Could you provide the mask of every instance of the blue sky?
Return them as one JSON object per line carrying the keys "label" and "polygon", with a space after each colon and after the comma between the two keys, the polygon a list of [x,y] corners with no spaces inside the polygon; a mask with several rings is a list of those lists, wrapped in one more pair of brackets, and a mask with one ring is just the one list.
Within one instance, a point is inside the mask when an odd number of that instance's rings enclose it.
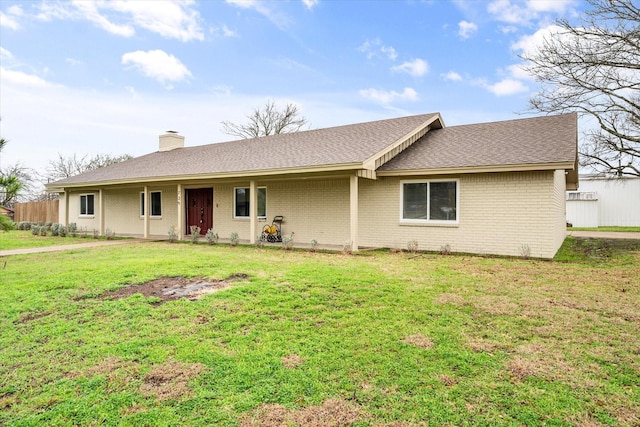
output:
{"label": "blue sky", "polygon": [[518,55],[536,46],[558,18],[574,19],[586,5],[578,0],[450,0],[341,1],[333,0],[135,1],[1,1],[0,8],[0,136],[10,141],[0,157],[1,168],[18,162],[42,172],[57,155],[128,154],[136,156],[157,150],[157,136],[167,130],[176,130],[186,137],[187,147],[234,139],[222,133],[220,121],[246,122],[246,115],[270,99],[281,105],[295,103],[314,128],[440,111],[447,126],[530,116],[526,104],[538,85],[522,71]]}

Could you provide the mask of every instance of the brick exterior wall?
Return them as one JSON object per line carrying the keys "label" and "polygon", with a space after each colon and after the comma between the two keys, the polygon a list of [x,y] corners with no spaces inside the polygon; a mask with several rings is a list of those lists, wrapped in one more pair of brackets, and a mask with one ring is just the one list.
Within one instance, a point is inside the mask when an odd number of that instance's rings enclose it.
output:
{"label": "brick exterior wall", "polygon": [[543,171],[537,172],[470,174],[457,176],[437,176],[429,179],[459,178],[459,225],[409,225],[400,223],[400,180],[417,179],[421,177],[382,177],[376,181],[360,180],[360,246],[405,248],[410,240],[418,240],[419,249],[437,251],[448,244],[452,251],[485,254],[520,256],[524,248],[529,247],[531,257],[552,258],[564,239],[564,204],[559,197],[564,188],[564,172]]}
{"label": "brick exterior wall", "polygon": [[[432,177],[428,179],[459,179],[459,223],[455,225],[430,225],[400,224],[400,181],[422,177],[380,177],[376,180],[359,179],[359,246],[364,247],[385,247],[406,249],[409,240],[417,240],[421,250],[439,251],[446,244],[455,252],[520,256],[527,247],[532,257],[552,258],[565,238],[565,184],[564,171],[541,171],[535,172],[490,173]],[[342,245],[350,239],[349,220],[349,177],[330,179],[314,179],[290,181],[257,181],[255,185],[267,188],[267,218],[257,222],[255,235],[277,215],[284,215],[283,234],[294,232],[297,244],[309,244],[313,238],[320,244]],[[105,215],[104,227],[113,229],[119,235],[144,235],[144,221],[139,214],[139,196],[144,187],[103,191]],[[249,187],[249,180],[225,183],[198,183],[194,188],[214,187],[213,227],[222,239],[228,239],[232,232],[238,232],[241,239],[247,241],[251,239],[250,220],[233,218],[233,195],[235,187]],[[168,237],[168,228],[178,224],[177,185],[148,186],[148,191],[162,191],[162,219],[149,219],[149,235],[153,237]],[[96,214],[94,218],[79,218],[79,193],[69,194],[69,221],[91,230],[100,226],[98,192],[96,192]],[[64,218],[65,202],[60,202],[60,219]]]}

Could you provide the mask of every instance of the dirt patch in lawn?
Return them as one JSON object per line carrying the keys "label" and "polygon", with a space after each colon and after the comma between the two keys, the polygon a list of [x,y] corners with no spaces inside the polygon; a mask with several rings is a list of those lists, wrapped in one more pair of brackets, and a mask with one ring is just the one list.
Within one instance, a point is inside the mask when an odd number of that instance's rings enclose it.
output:
{"label": "dirt patch in lawn", "polygon": [[155,297],[161,300],[158,304],[183,298],[191,300],[196,300],[205,295],[213,293],[230,287],[233,282],[249,278],[248,274],[239,273],[231,275],[225,279],[219,280],[213,280],[201,277],[192,278],[180,277],[162,277],[145,283],[128,285],[120,289],[103,293],[101,298],[106,299],[118,300],[129,297],[135,294],[141,294],[146,297]]}
{"label": "dirt patch in lawn", "polygon": [[144,377],[144,382],[140,389],[143,395],[148,396],[155,395],[159,400],[175,399],[191,394],[191,389],[188,385],[189,382],[200,375],[204,368],[203,364],[190,364],[178,362],[168,362],[168,363],[157,365]]}
{"label": "dirt patch in lawn", "polygon": [[316,427],[339,427],[351,425],[361,419],[361,412],[358,407],[346,401],[338,399],[328,399],[322,405],[306,407],[298,409],[289,409],[281,405],[275,404],[269,404],[261,405],[250,413],[244,416],[241,420],[240,427],[280,427],[293,426]]}

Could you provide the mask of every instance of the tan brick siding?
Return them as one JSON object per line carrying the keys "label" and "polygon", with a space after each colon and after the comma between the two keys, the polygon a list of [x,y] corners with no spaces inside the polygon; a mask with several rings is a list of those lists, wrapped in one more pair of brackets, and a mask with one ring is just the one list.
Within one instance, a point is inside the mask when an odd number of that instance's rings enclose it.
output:
{"label": "tan brick siding", "polygon": [[[457,176],[438,176],[431,179],[459,179],[459,223],[455,225],[409,225],[400,223],[400,180],[417,179],[421,177],[380,177],[376,180],[359,179],[359,245],[371,247],[393,247],[405,249],[410,240],[418,240],[419,249],[436,251],[447,245],[455,252],[520,256],[525,247],[529,248],[531,257],[552,258],[565,237],[565,180],[563,171],[543,171],[535,172],[470,174]],[[330,179],[313,179],[293,181],[256,181],[257,187],[267,187],[267,219],[257,222],[255,235],[277,215],[284,215],[283,234],[295,233],[295,242],[306,245],[315,239],[321,244],[342,245],[350,239],[349,220],[349,177]],[[139,198],[144,186],[122,189],[104,189],[105,217],[104,225],[120,235],[142,236],[144,232],[144,221],[139,214]],[[233,196],[235,187],[250,187],[249,180],[227,183],[200,183],[192,188],[214,188],[213,227],[222,239],[228,239],[232,232],[237,232],[242,240],[248,241],[251,237],[250,220],[233,218]],[[162,219],[149,219],[149,236],[167,237],[169,227],[178,225],[177,185],[148,186],[148,191],[162,191]],[[69,221],[90,229],[99,229],[99,197],[96,191],[96,214],[94,218],[79,218],[79,191],[69,194]],[[65,203],[61,200],[60,214],[63,219]]]}
{"label": "tan brick siding", "polygon": [[539,172],[472,174],[449,178],[459,178],[459,193],[460,201],[459,222],[458,226],[408,225],[400,224],[400,178],[391,177],[381,178],[376,181],[360,180],[360,246],[405,248],[410,240],[417,240],[420,249],[437,250],[448,244],[452,251],[486,254],[521,255],[524,247],[529,247],[531,256],[548,258],[554,255],[562,241],[559,228],[560,217],[565,218],[558,205],[556,174],[550,172]]}
{"label": "tan brick siding", "polygon": [[[267,187],[267,199],[266,220],[260,220],[257,224],[256,237],[265,224],[270,224],[276,215],[283,215],[285,219],[282,229],[284,234],[295,233],[295,241],[301,243],[310,243],[311,239],[315,239],[321,244],[340,244],[349,238],[349,182],[347,178],[340,179],[305,180],[297,181],[257,181],[257,187]],[[241,239],[250,240],[250,223],[248,219],[233,218],[233,195],[235,187],[249,187],[249,182],[238,182],[224,185],[214,185],[214,227],[222,238],[228,238],[231,232],[238,232]]]}

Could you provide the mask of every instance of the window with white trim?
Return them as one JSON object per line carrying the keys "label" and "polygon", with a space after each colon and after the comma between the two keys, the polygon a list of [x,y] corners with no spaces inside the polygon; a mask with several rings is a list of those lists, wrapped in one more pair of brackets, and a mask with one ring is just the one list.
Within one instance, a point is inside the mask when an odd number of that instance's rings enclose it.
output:
{"label": "window with white trim", "polygon": [[[234,218],[249,218],[250,214],[250,188],[234,188]],[[258,218],[266,218],[266,211],[267,189],[266,187],[257,187],[257,214]]]}
{"label": "window with white trim", "polygon": [[459,180],[411,180],[409,181],[401,181],[401,222],[414,223],[458,223],[459,198],[458,195]]}
{"label": "window with white trim", "polygon": [[80,194],[80,216],[95,216],[95,194]]}

